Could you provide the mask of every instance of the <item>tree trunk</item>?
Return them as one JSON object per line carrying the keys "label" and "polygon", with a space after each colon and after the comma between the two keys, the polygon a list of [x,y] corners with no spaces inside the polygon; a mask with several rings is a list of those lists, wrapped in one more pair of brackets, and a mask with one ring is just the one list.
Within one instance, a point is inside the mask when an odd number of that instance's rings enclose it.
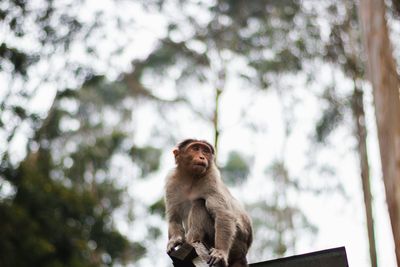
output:
{"label": "tree trunk", "polygon": [[367,132],[365,122],[365,116],[363,100],[363,91],[357,88],[356,82],[355,84],[354,91],[352,101],[352,109],[355,122],[355,136],[356,136],[358,145],[357,146],[360,164],[361,176],[364,200],[366,217],[368,235],[369,245],[369,251],[370,257],[371,267],[377,267],[377,260],[375,239],[374,226],[372,206],[372,197],[370,183],[369,165],[368,160],[367,144],[366,140],[367,136]]}
{"label": "tree trunk", "polygon": [[361,24],[363,28],[364,45],[367,56],[367,63],[369,78],[373,87],[376,117],[381,158],[382,170],[386,193],[386,197],[388,206],[395,246],[397,265],[400,266],[400,111],[399,88],[399,81],[389,39],[385,16],[385,7],[384,0],[361,0],[359,4],[359,8]]}
{"label": "tree trunk", "polygon": [[222,90],[218,88],[216,88],[215,102],[215,106],[213,119],[214,131],[214,142],[215,154],[217,157],[218,151],[219,137],[220,133],[219,116],[219,111],[220,97],[222,93]]}

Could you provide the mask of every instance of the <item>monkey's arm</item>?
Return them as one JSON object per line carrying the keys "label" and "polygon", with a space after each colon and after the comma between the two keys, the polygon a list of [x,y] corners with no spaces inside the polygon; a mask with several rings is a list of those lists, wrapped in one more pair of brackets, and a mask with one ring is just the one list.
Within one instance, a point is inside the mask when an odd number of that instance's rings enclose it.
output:
{"label": "monkey's arm", "polygon": [[166,210],[166,217],[168,224],[168,237],[167,252],[169,253],[175,247],[180,244],[184,242],[185,231],[183,225],[183,212],[182,201],[178,191],[177,182],[177,175],[176,171],[172,171],[167,177],[167,181],[165,187],[165,194],[164,198]]}
{"label": "monkey's arm", "polygon": [[169,240],[167,246],[167,253],[170,253],[174,247],[184,242],[184,237],[185,233],[183,228],[182,223],[179,219],[178,216],[173,216],[169,218],[168,233],[168,238]]}
{"label": "monkey's arm", "polygon": [[176,204],[174,199],[170,197],[171,198],[166,197],[166,215],[168,222],[168,238],[169,240],[167,246],[167,253],[171,252],[172,249],[178,245],[183,243],[184,241],[185,232],[183,227],[181,214],[182,210],[180,206],[181,205]]}
{"label": "monkey's arm", "polygon": [[173,238],[174,237],[184,237],[185,234],[184,229],[181,222],[175,220],[171,220],[170,222],[169,220],[168,235],[169,239]]}

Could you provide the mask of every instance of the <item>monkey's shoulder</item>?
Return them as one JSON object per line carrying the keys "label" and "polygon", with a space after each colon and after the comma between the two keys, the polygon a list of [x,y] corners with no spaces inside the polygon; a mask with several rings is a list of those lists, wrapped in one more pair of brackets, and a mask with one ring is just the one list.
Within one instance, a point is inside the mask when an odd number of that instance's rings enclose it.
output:
{"label": "monkey's shoulder", "polygon": [[181,184],[181,180],[178,174],[177,173],[176,169],[173,169],[167,174],[165,182],[165,191],[174,190]]}

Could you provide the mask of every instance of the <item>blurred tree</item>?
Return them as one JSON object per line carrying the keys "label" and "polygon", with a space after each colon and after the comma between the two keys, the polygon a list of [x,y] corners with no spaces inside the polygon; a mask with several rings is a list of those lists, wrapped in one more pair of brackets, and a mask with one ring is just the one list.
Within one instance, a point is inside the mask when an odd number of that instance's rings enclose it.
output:
{"label": "blurred tree", "polygon": [[[153,12],[160,11],[167,22],[166,34],[148,55],[133,61],[133,70],[114,83],[110,83],[101,76],[93,76],[92,68],[71,62],[65,63],[77,81],[88,81],[78,90],[63,90],[58,93],[51,109],[45,119],[27,110],[25,98],[30,98],[33,94],[23,86],[18,90],[10,89],[0,104],[0,124],[6,133],[7,145],[11,142],[22,123],[28,121],[34,130],[31,138],[28,142],[28,156],[24,161],[37,154],[48,157],[48,161],[40,161],[41,176],[47,182],[83,196],[90,196],[90,201],[80,201],[93,208],[94,215],[85,211],[81,216],[94,217],[102,227],[97,227],[95,237],[83,239],[82,244],[88,247],[91,261],[78,255],[76,262],[97,265],[126,260],[126,249],[135,260],[147,252],[143,244],[131,244],[125,239],[114,246],[123,254],[114,253],[110,236],[100,238],[102,229],[117,234],[112,222],[112,211],[120,206],[122,199],[112,162],[131,155],[136,176],[145,177],[150,175],[160,167],[160,150],[155,146],[137,147],[127,133],[135,129],[129,129],[129,120],[138,98],[143,97],[157,101],[161,110],[160,117],[168,118],[165,107],[170,104],[184,104],[213,127],[217,149],[224,128],[220,121],[220,108],[228,79],[240,81],[239,87],[258,87],[262,89],[275,86],[278,92],[284,88],[275,85],[275,81],[307,69],[307,63],[322,53],[318,26],[315,22],[317,15],[310,1],[288,0],[283,1],[255,0],[250,2],[245,0],[225,1],[179,1],[151,0],[143,2],[144,8]],[[74,14],[85,1],[67,1],[65,5],[55,1],[38,1],[36,6],[28,2],[7,0],[0,3],[0,21],[11,37],[0,44],[0,70],[13,73],[15,77],[28,77],[31,70],[38,66],[41,60],[51,56],[60,50],[68,52],[75,37],[87,37],[102,21],[100,13],[96,25],[86,25]],[[272,210],[270,229],[279,228],[271,243],[258,243],[259,247],[264,251],[269,249],[280,255],[295,248],[295,242],[299,233],[295,229],[314,229],[306,221],[299,208],[287,200],[288,190],[298,190],[294,182],[288,178],[288,167],[283,160],[273,164],[270,173],[275,179],[274,201],[263,201],[255,205],[264,217]],[[0,178],[11,182],[14,193],[0,203],[14,206],[16,196],[20,194],[19,185],[13,183],[12,174],[21,172],[20,167],[15,167],[9,157],[9,153],[2,153],[2,172]],[[229,173],[229,180],[246,177],[250,168],[244,157],[232,151],[223,169]],[[201,101],[194,92],[193,87],[211,88],[214,101]],[[44,240],[40,255],[59,249],[46,235],[36,239]],[[27,37],[38,41],[40,49],[33,51],[21,45]],[[151,242],[160,237],[160,231],[153,224],[146,227]],[[148,208],[153,215],[163,214],[163,201],[159,200]],[[158,90],[159,84],[166,80],[173,81],[174,93]],[[159,121],[159,128],[168,125],[168,129],[174,129],[174,125],[166,120]],[[43,223],[38,221],[37,226],[25,229],[42,229]],[[260,231],[266,230],[264,222],[256,225]],[[46,201],[52,201],[52,195],[42,194]],[[249,106],[245,106],[242,115],[244,119]],[[166,136],[171,133],[162,128],[162,135]],[[48,209],[57,210],[59,206],[54,204]],[[93,53],[93,47],[88,47],[86,52]],[[45,79],[54,79],[54,75],[50,76],[45,75]],[[59,220],[69,221],[65,215]],[[40,16],[44,16],[44,23],[40,22]],[[313,72],[306,72],[311,78]]]}
{"label": "blurred tree", "polygon": [[233,151],[229,153],[227,162],[226,163],[221,169],[224,180],[226,182],[233,185],[238,184],[245,181],[248,175],[249,175],[250,169],[249,163],[247,161],[240,153],[236,151]]}
{"label": "blurred tree", "polygon": [[399,19],[400,15],[400,1],[398,0],[392,0],[391,2],[393,9],[393,11],[397,18],[398,17]]}
{"label": "blurred tree", "polygon": [[[34,97],[40,87],[46,82],[60,81],[66,76],[54,73],[57,69],[56,65],[63,65],[64,71],[69,70],[78,79],[84,78],[90,71],[81,64],[77,64],[68,58],[60,61],[56,64],[50,60],[60,55],[67,57],[68,52],[75,39],[84,39],[81,35],[88,37],[97,24],[87,25],[82,23],[77,14],[83,2],[74,0],[61,3],[58,1],[33,1],[5,0],[0,3],[0,26],[2,30],[2,37],[0,41],[0,78],[6,84],[0,97],[0,122],[2,139],[6,140],[7,144],[1,146],[1,157],[7,156],[8,146],[18,132],[20,128],[28,124],[36,124],[40,116],[27,109],[28,104]],[[49,68],[45,74],[41,73],[46,67],[43,62],[49,63]]]}
{"label": "blurred tree", "polygon": [[399,89],[400,85],[396,65],[392,53],[393,53],[386,21],[386,11],[385,2],[381,0],[374,1],[368,0],[359,1],[359,6],[360,21],[363,31],[363,41],[367,57],[367,63],[368,77],[372,85],[373,89],[374,100],[380,150],[383,178],[386,191],[386,196],[392,228],[395,246],[397,265],[400,266],[400,163],[400,106]]}
{"label": "blurred tree", "polygon": [[332,1],[327,8],[327,18],[330,23],[331,29],[329,39],[325,46],[325,59],[331,62],[339,68],[353,83],[353,89],[350,95],[342,95],[336,91],[339,91],[334,81],[332,86],[328,86],[323,94],[322,98],[327,104],[316,126],[316,141],[326,143],[328,137],[337,128],[341,125],[346,122],[346,113],[352,113],[353,121],[352,132],[357,141],[357,150],[364,200],[371,267],[377,267],[377,261],[372,203],[372,196],[370,182],[370,173],[368,160],[367,141],[367,132],[364,107],[363,91],[361,86],[364,80],[364,69],[361,56],[362,52],[361,37],[359,33],[356,2],[344,0],[342,1]]}
{"label": "blurred tree", "polygon": [[[129,125],[123,125],[130,118],[137,99],[143,96],[151,98],[145,91],[128,90],[123,82],[110,83],[101,76],[96,76],[96,63],[104,58],[104,41],[109,37],[103,8],[88,9],[89,1],[70,0],[66,1],[30,1],[6,0],[0,2],[0,26],[2,33],[0,40],[0,81],[6,85],[0,96],[0,203],[5,216],[0,227],[4,226],[8,234],[1,246],[0,266],[24,266],[28,265],[47,266],[103,266],[139,259],[147,252],[141,243],[130,242],[117,231],[113,221],[114,211],[120,209],[127,200],[121,177],[117,176],[113,161],[122,154],[127,157],[130,151],[143,151],[138,155],[132,155],[138,175],[144,176],[155,171],[159,166],[159,154],[155,148],[136,147],[131,139]],[[32,244],[22,251],[24,238],[19,236],[13,223],[18,220],[13,215],[22,217],[18,225],[30,221],[32,226],[27,228],[25,232]],[[15,157],[14,146],[19,143],[18,149],[23,150],[27,138],[25,160]],[[125,25],[122,18],[114,16],[113,33]],[[109,58],[120,52],[121,43],[113,41],[113,47],[109,52]],[[45,108],[32,110],[32,106],[38,103],[38,94],[41,98],[40,105],[51,105],[50,111]],[[29,164],[34,154],[48,159],[41,160],[35,165]],[[64,254],[61,240],[65,237],[68,251]],[[31,199],[41,198],[33,207],[29,207]],[[64,87],[78,87],[85,81],[85,85],[81,89],[71,90]],[[34,255],[30,256],[36,243],[41,244]],[[134,212],[128,211],[130,219],[134,218]],[[35,173],[39,178],[31,178],[30,172]],[[31,189],[27,197],[26,183]],[[17,183],[15,177],[20,177],[21,183]],[[63,227],[64,222],[73,226]],[[47,233],[47,226],[54,230]],[[64,206],[68,206],[68,212],[64,212]],[[134,26],[129,18],[129,27]],[[58,91],[53,101],[53,95]]]}
{"label": "blurred tree", "polygon": [[141,175],[145,177],[146,175],[159,169],[160,163],[160,149],[158,149],[154,147],[147,146],[142,148],[140,147],[133,147],[131,152],[133,159],[135,162],[140,168],[142,173]]}
{"label": "blurred tree", "polygon": [[131,245],[115,228],[110,216],[113,209],[121,205],[120,192],[112,183],[98,184],[96,192],[93,188],[84,188],[74,184],[67,186],[50,178],[50,173],[54,166],[48,150],[40,149],[30,154],[12,174],[7,175],[7,170],[2,170],[2,175],[17,188],[16,194],[8,199],[0,201],[0,206],[2,238],[0,242],[1,266],[110,266],[117,262],[123,263],[131,257]]}
{"label": "blurred tree", "polygon": [[[111,265],[116,262],[124,262],[131,257],[129,250],[132,245],[115,229],[110,213],[121,204],[121,190],[108,180],[88,187],[71,177],[66,178],[62,174],[62,166],[70,161],[59,162],[56,158],[62,154],[62,148],[56,153],[56,139],[63,135],[61,121],[70,115],[55,105],[45,121],[37,114],[30,111],[28,103],[45,81],[63,80],[55,74],[56,68],[52,69],[43,76],[36,75],[47,66],[39,64],[61,54],[66,55],[75,39],[85,39],[80,34],[87,37],[97,24],[86,25],[82,24],[77,14],[82,2],[78,1],[62,2],[58,1],[27,1],[8,0],[0,2],[0,26],[2,30],[2,37],[0,41],[0,78],[4,84],[0,104],[1,147],[0,156],[0,185],[8,184],[14,190],[0,198],[1,229],[2,237],[0,244],[0,266],[98,266]],[[21,163],[11,160],[12,155],[8,149],[19,129],[28,124],[37,135],[28,141],[28,152],[26,157]],[[84,79],[88,73],[87,68],[66,60],[61,63],[79,78]]]}
{"label": "blurred tree", "polygon": [[[281,105],[281,112],[283,119],[283,140],[280,157],[274,160],[265,170],[267,176],[272,179],[272,186],[268,191],[270,192],[266,198],[251,205],[251,213],[255,221],[255,235],[259,239],[255,246],[258,253],[265,254],[265,246],[272,248],[272,255],[264,255],[278,257],[296,254],[298,240],[302,237],[307,236],[303,233],[308,233],[308,237],[312,237],[318,232],[318,228],[308,220],[306,216],[298,205],[297,200],[293,201],[293,199],[297,199],[297,194],[309,191],[316,192],[319,190],[297,178],[290,173],[288,163],[285,159],[288,152],[288,141],[292,133],[294,120],[293,114],[290,111],[292,105],[287,105],[288,94],[283,90],[278,90],[278,94]],[[321,191],[331,189],[330,186],[325,186]],[[262,227],[263,223],[267,225],[267,229]],[[268,231],[268,228],[272,229]]]}
{"label": "blurred tree", "polygon": [[[312,77],[312,73],[307,71],[307,65],[320,55],[322,51],[318,50],[319,34],[319,29],[314,22],[317,16],[315,10],[305,1],[252,1],[250,5],[247,1],[232,1],[228,4],[224,1],[220,1],[217,10],[219,14],[215,19],[221,21],[226,16],[232,20],[232,25],[228,24],[235,41],[230,47],[234,47],[234,52],[246,57],[249,71],[238,74],[249,84],[261,89],[274,88],[279,97],[282,110],[284,139],[282,147],[282,158],[274,162],[267,169],[268,177],[272,177],[272,194],[249,207],[254,221],[256,241],[254,245],[257,255],[280,257],[296,252],[296,245],[299,238],[303,233],[315,234],[317,230],[308,220],[296,203],[291,202],[289,195],[293,195],[300,190],[299,181],[290,176],[284,159],[287,152],[286,143],[292,131],[292,127],[295,119],[291,111],[296,100],[294,96],[290,94],[287,86],[282,86],[281,81],[302,71]],[[266,254],[270,249],[272,253],[270,255]]]}
{"label": "blurred tree", "polygon": [[[322,52],[319,43],[319,28],[316,24],[317,13],[309,2],[296,0],[280,1],[258,0],[249,2],[244,0],[207,2],[203,1],[169,1],[156,0],[144,2],[144,7],[155,12],[159,11],[167,20],[168,30],[166,37],[159,41],[159,45],[143,60],[133,62],[134,70],[130,77],[130,83],[136,88],[144,88],[143,84],[147,85],[147,89],[155,94],[159,81],[152,83],[146,79],[146,73],[153,78],[157,76],[175,81],[176,93],[174,103],[186,103],[191,110],[213,126],[214,136],[214,144],[217,150],[223,127],[220,122],[220,108],[223,95],[226,90],[226,80],[233,79],[240,81],[239,87],[267,89],[283,76],[297,74],[306,65]],[[232,153],[222,168],[229,178],[244,177],[248,172],[249,168],[241,155]],[[187,89],[192,87],[211,88],[213,101],[199,101],[197,97],[192,97],[193,91]],[[243,119],[251,107],[245,106],[242,113]],[[292,220],[290,216],[281,216],[276,220]],[[292,247],[294,241],[287,245]],[[210,100],[210,95],[205,93]],[[277,90],[283,90],[282,86]]]}
{"label": "blurred tree", "polygon": [[[1,157],[7,156],[7,152],[15,137],[21,134],[26,135],[27,128],[33,127],[43,119],[57,90],[63,90],[67,87],[78,87],[86,80],[99,70],[99,64],[104,66],[105,62],[100,62],[116,56],[120,53],[121,44],[113,41],[113,48],[108,51],[98,45],[100,43],[104,45],[107,38],[107,22],[105,13],[101,6],[91,9],[89,1],[72,0],[62,1],[54,1],[40,0],[36,1],[14,0],[5,0],[0,2],[0,25],[2,34],[0,40],[0,81],[5,85],[0,94],[0,151]],[[114,33],[126,25],[122,23],[115,23]],[[39,100],[43,106],[42,110],[36,106]],[[115,18],[115,22],[120,22],[120,18]],[[134,23],[129,23],[130,28]],[[107,52],[107,58],[103,55]]]}
{"label": "blurred tree", "polygon": [[[272,177],[274,186],[272,192],[272,197],[265,201],[260,201],[251,205],[251,213],[255,230],[255,234],[257,241],[254,245],[254,249],[253,253],[267,257],[280,257],[296,253],[296,245],[298,238],[306,232],[310,233],[311,235],[315,234],[318,230],[313,224],[309,222],[303,212],[291,202],[289,196],[298,190],[298,185],[296,180],[291,178],[288,170],[284,163],[280,160],[276,160],[266,170],[268,175]],[[265,252],[265,246],[272,248],[272,252],[269,256]]]}
{"label": "blurred tree", "polygon": [[[29,67],[39,61],[41,56],[47,56],[52,52],[61,47],[64,51],[68,49],[72,41],[81,30],[83,25],[73,13],[71,10],[72,6],[78,7],[82,4],[77,1],[71,1],[63,6],[64,10],[57,5],[54,1],[39,1],[34,3],[26,1],[12,0],[4,0],[0,6],[0,22],[3,28],[8,35],[7,38],[3,38],[0,48],[0,70],[10,71],[23,76],[27,76]],[[32,38],[43,46],[50,50],[45,54],[30,50],[20,43],[22,41],[33,41],[29,38]]]}
{"label": "blurred tree", "polygon": [[[271,85],[271,76],[298,72],[306,62],[320,52],[315,44],[319,37],[319,30],[313,21],[316,17],[315,9],[305,7],[304,1],[291,0],[287,1],[277,1],[259,0],[248,2],[243,0],[235,1],[218,1],[214,3],[203,2],[171,1],[154,0],[156,1],[145,1],[144,5],[155,13],[157,9],[165,16],[168,22],[168,32],[166,37],[160,41],[158,46],[144,60],[133,62],[135,70],[131,76],[135,78],[134,84],[143,84],[144,70],[150,71],[153,75],[157,73],[176,81],[177,93],[177,100],[188,103],[193,111],[202,118],[211,123],[214,129],[214,145],[218,149],[219,137],[223,130],[220,124],[219,112],[221,99],[226,86],[226,80],[235,77],[246,87],[258,87],[264,89]],[[192,91],[187,89],[189,83],[199,82],[198,87],[207,87],[213,90],[214,100],[211,107],[204,107],[204,102],[193,101],[190,96]],[[230,66],[240,66],[235,68]]]}
{"label": "blurred tree", "polygon": [[[158,149],[134,147],[127,133],[126,122],[130,121],[132,111],[129,88],[123,83],[119,82],[110,83],[102,76],[94,76],[86,82],[80,90],[65,90],[58,93],[46,119],[38,124],[34,135],[28,142],[28,154],[25,160],[16,168],[7,160],[2,161],[0,177],[12,185],[16,193],[0,200],[0,211],[1,217],[0,228],[4,234],[0,244],[0,266],[109,266],[119,263],[123,264],[141,258],[147,250],[139,243],[129,241],[116,229],[112,213],[124,203],[122,183],[117,181],[123,179],[113,168],[112,162],[117,157],[129,156],[129,151],[141,151],[132,158],[137,164],[140,173],[145,174],[158,170],[160,153]],[[18,229],[23,229],[22,234]]]}

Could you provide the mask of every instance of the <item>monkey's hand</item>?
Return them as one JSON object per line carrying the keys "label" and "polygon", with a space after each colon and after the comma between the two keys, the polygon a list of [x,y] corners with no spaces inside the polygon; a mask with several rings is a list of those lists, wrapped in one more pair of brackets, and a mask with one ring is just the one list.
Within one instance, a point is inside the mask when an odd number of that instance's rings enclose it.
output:
{"label": "monkey's hand", "polygon": [[202,239],[200,234],[192,230],[189,230],[188,234],[186,236],[186,242],[190,244],[201,242]]}
{"label": "monkey's hand", "polygon": [[225,267],[228,266],[228,253],[222,250],[213,248],[210,251],[209,255],[210,257],[208,261],[207,260],[207,264],[209,264],[209,266],[219,263],[223,266]]}
{"label": "monkey's hand", "polygon": [[167,252],[168,254],[172,252],[175,247],[184,243],[184,239],[180,236],[174,236],[170,238],[167,245]]}

